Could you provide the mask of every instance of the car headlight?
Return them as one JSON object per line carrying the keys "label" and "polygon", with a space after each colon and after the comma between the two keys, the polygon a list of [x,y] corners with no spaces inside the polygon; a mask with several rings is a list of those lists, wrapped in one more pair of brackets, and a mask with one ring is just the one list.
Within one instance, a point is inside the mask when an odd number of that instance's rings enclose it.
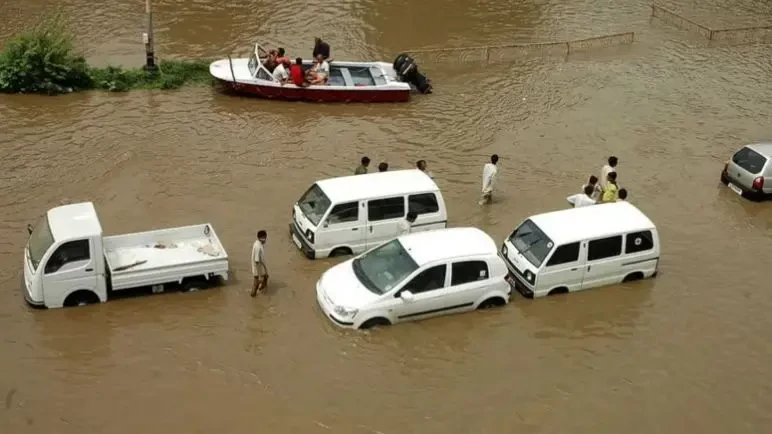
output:
{"label": "car headlight", "polygon": [[535,279],[535,275],[531,272],[530,271],[526,271],[525,273],[525,277],[528,282],[532,284],[534,284]]}
{"label": "car headlight", "polygon": [[508,249],[506,245],[507,244],[503,244],[501,250],[502,254],[506,257],[508,254]]}
{"label": "car headlight", "polygon": [[333,311],[338,315],[344,317],[353,317],[358,313],[358,309],[354,309],[346,308],[342,306],[334,306]]}
{"label": "car headlight", "polygon": [[313,244],[314,242],[314,234],[310,229],[308,230],[307,230],[305,234],[307,239],[309,240],[309,242]]}

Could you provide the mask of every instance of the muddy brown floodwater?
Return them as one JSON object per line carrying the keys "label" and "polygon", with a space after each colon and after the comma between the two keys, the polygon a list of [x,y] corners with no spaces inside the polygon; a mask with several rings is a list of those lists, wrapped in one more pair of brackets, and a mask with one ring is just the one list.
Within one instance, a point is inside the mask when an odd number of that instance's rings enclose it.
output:
{"label": "muddy brown floodwater", "polygon": [[[509,64],[420,64],[434,82],[436,93],[402,105],[320,105],[271,102],[222,95],[206,86],[171,92],[87,93],[58,97],[0,96],[0,278],[0,398],[1,433],[457,433],[761,433],[772,424],[772,299],[772,203],[750,203],[717,184],[723,161],[743,143],[772,138],[772,45],[708,47],[703,40],[652,20],[646,0],[440,1],[187,1],[155,0],[158,54],[166,57],[209,58],[246,52],[255,38],[286,47],[291,55],[309,55],[314,34],[326,37],[336,58],[392,58],[403,49],[572,39],[635,30],[636,44],[559,59],[526,58]],[[566,207],[566,201],[611,153],[620,157],[619,175],[632,200],[659,225],[662,241],[661,274],[654,280],[533,301],[517,296],[506,309],[432,319],[365,333],[337,330],[317,309],[313,287],[321,272],[337,261],[304,259],[286,235],[291,204],[313,180],[352,173],[363,153],[401,169],[424,157],[447,198],[452,225],[480,226],[499,241],[529,214]],[[107,234],[205,222],[212,222],[231,257],[233,280],[223,288],[196,293],[134,298],[85,308],[36,311],[26,308],[17,286],[28,222],[62,201],[94,200]],[[141,64],[142,1],[6,0],[0,10],[0,41],[35,22],[47,9],[60,5],[78,30],[80,44],[94,63]],[[742,25],[772,17],[772,4],[764,0],[662,3],[713,23]],[[248,256],[256,229],[268,229],[272,280],[268,295],[250,299]],[[502,156],[500,190],[492,207],[476,206],[482,165],[494,151]]]}

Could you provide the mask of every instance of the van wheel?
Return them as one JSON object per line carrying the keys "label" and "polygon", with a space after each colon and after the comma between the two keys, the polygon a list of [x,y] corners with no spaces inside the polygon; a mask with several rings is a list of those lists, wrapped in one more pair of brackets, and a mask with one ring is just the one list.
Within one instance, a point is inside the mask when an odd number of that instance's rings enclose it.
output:
{"label": "van wheel", "polygon": [[329,255],[329,257],[336,257],[340,256],[351,255],[352,253],[351,249],[349,248],[343,247],[339,247],[334,249],[333,249]]}
{"label": "van wheel", "polygon": [[63,304],[66,307],[71,307],[86,306],[84,305],[99,303],[100,300],[96,294],[89,290],[78,290],[68,295]]}
{"label": "van wheel", "polygon": [[569,292],[567,287],[560,287],[559,288],[555,288],[551,290],[548,294],[548,296],[558,295],[562,294],[566,294]]}
{"label": "van wheel", "polygon": [[477,309],[480,310],[503,306],[506,304],[506,301],[500,297],[493,297],[485,300],[478,305]]}
{"label": "van wheel", "polygon": [[191,279],[184,280],[181,286],[181,292],[191,292],[201,290],[207,288],[207,280],[200,278],[195,278]]}
{"label": "van wheel", "polygon": [[392,325],[388,319],[381,317],[375,317],[377,318],[372,318],[364,322],[359,328],[362,329],[370,329],[375,327]]}
{"label": "van wheel", "polygon": [[627,282],[638,281],[636,280],[641,280],[645,277],[644,276],[642,272],[636,272],[629,274],[623,279],[623,283]]}

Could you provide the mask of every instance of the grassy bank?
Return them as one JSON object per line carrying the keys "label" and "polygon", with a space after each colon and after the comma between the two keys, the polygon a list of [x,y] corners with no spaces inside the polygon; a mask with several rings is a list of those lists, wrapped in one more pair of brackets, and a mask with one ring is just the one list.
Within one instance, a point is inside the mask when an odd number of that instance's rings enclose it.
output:
{"label": "grassy bank", "polygon": [[208,61],[188,61],[168,60],[159,62],[159,72],[155,74],[148,74],[141,68],[130,69],[112,66],[104,68],[90,67],[74,46],[74,36],[59,17],[55,16],[46,19],[30,31],[15,36],[7,41],[0,55],[0,93],[28,93],[57,94],[87,90],[102,90],[119,92],[135,89],[175,89],[187,84],[211,82]]}

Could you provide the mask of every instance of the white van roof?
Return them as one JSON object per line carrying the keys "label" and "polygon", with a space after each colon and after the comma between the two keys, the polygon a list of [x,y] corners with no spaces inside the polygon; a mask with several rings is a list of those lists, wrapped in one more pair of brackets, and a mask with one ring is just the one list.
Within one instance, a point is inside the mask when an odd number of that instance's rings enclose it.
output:
{"label": "white van roof", "polygon": [[497,247],[495,242],[488,234],[477,228],[465,227],[463,228],[453,228],[424,231],[405,235],[399,238],[400,242],[409,253],[419,267],[432,261],[447,260],[466,256],[489,255],[497,255]]}
{"label": "white van roof", "polygon": [[655,225],[646,215],[633,205],[625,201],[600,204],[545,213],[530,217],[530,220],[538,226],[556,245],[560,245],[587,239],[602,238],[603,236],[640,230],[655,229]]}
{"label": "white van roof", "polygon": [[92,202],[77,203],[65,205],[53,208],[48,211],[48,221],[51,232],[55,240],[69,240],[96,236],[102,234],[102,228],[95,209]]}
{"label": "white van roof", "polygon": [[439,190],[436,184],[428,175],[417,169],[400,170],[332,178],[315,182],[333,203],[337,203],[354,199],[358,200],[421,192],[435,191]]}

